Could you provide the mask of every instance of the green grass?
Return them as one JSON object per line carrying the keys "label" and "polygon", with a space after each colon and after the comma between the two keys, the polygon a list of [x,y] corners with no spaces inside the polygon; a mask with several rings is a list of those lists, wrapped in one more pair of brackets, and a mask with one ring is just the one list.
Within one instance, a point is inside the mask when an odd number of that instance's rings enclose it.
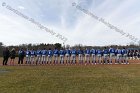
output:
{"label": "green grass", "polygon": [[107,65],[103,66],[99,65],[101,66],[9,66],[5,67],[1,66],[0,69],[0,93],[140,93],[140,66],[138,65],[113,65],[111,66]]}

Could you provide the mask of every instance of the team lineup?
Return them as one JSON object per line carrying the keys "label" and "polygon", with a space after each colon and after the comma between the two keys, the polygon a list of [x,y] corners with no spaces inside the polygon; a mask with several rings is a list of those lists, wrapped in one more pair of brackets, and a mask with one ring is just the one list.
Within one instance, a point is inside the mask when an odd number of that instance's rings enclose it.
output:
{"label": "team lineup", "polygon": [[[80,48],[76,50],[76,48],[71,48],[73,49],[68,48],[64,49],[62,48],[59,50],[55,48],[53,51],[50,47],[47,51],[45,48],[41,50],[42,49],[34,50],[35,49],[29,50],[28,48],[25,52],[23,49],[21,49],[18,51],[19,59],[18,64],[23,64],[24,62],[23,63],[24,56],[26,56],[25,63],[26,64],[34,64],[38,65],[53,64],[85,64],[85,65],[90,64],[129,64],[129,59],[140,59],[140,51],[138,50],[132,51],[124,48],[120,49],[118,48],[116,49],[111,47],[107,49],[105,46],[103,50],[97,49],[91,49],[85,48],[87,49],[83,50]],[[78,56],[78,60],[77,58]]]}

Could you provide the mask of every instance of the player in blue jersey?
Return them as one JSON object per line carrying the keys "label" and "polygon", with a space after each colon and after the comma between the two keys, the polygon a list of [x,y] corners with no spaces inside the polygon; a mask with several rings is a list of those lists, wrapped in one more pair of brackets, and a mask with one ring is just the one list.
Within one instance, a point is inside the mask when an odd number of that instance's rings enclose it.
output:
{"label": "player in blue jersey", "polygon": [[41,60],[42,52],[38,47],[38,49],[36,53],[37,56],[36,61],[36,65],[39,64],[41,64]]}
{"label": "player in blue jersey", "polygon": [[58,60],[59,52],[57,48],[55,48],[53,52],[54,60],[54,64],[58,64]]}
{"label": "player in blue jersey", "polygon": [[122,59],[122,50],[118,48],[117,48],[115,52],[116,52],[117,57],[116,58],[116,63],[114,64],[118,64],[121,63]]}
{"label": "player in blue jersey", "polygon": [[59,52],[60,56],[60,64],[64,64],[64,58],[65,52],[62,47]]}
{"label": "player in blue jersey", "polygon": [[28,49],[26,51],[26,63],[24,64],[30,64],[31,51]]}
{"label": "player in blue jersey", "polygon": [[103,55],[103,60],[104,64],[109,64],[108,59],[109,52],[107,48],[105,47],[104,46]]}
{"label": "player in blue jersey", "polygon": [[31,51],[31,63],[29,64],[34,64],[35,62],[36,51],[33,49]]}
{"label": "player in blue jersey", "polygon": [[91,54],[92,64],[96,64],[96,56],[97,52],[96,49],[92,48],[91,50]]}
{"label": "player in blue jersey", "polygon": [[99,48],[97,51],[97,59],[98,63],[96,64],[102,64],[102,52]]}
{"label": "player in blue jersey", "polygon": [[76,57],[77,53],[76,49],[73,48],[71,51],[71,64],[76,64]]}
{"label": "player in blue jersey", "polygon": [[53,52],[50,47],[49,50],[47,52],[48,55],[47,60],[47,64],[52,64],[52,60]]}
{"label": "player in blue jersey", "polygon": [[90,56],[91,52],[90,54],[90,49],[86,48],[85,53],[85,65],[88,64],[90,64]]}
{"label": "player in blue jersey", "polygon": [[[113,62],[113,59],[115,59],[115,49],[110,46],[109,50],[110,56],[110,64],[114,63]],[[116,63],[116,60],[115,61]]]}
{"label": "player in blue jersey", "polygon": [[128,57],[127,56],[128,52],[127,49],[123,48],[122,51],[122,58],[123,56],[122,60],[122,64],[129,64],[128,61]]}
{"label": "player in blue jersey", "polygon": [[42,64],[46,65],[44,64],[46,64],[47,52],[46,48],[45,48],[41,51],[42,53],[41,52],[42,56]]}
{"label": "player in blue jersey", "polygon": [[70,60],[71,52],[70,47],[68,50],[68,47],[65,51],[66,63],[66,64],[70,64]]}
{"label": "player in blue jersey", "polygon": [[80,50],[79,48],[77,52],[78,54],[79,60],[79,64],[83,64],[83,58],[84,52],[80,47]]}

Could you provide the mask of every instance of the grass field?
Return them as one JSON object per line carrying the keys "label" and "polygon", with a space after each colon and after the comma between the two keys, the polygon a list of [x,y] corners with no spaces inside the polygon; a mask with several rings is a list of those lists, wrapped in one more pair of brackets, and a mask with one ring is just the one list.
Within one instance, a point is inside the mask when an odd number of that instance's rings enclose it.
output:
{"label": "grass field", "polygon": [[136,64],[132,64],[128,65],[108,65],[78,66],[0,66],[0,93],[140,93],[140,65]]}

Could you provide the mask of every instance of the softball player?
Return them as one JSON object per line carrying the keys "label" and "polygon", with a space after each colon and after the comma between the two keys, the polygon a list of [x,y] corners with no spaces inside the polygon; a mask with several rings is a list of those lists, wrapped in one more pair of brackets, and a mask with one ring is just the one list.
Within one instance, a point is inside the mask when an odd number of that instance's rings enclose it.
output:
{"label": "softball player", "polygon": [[102,52],[99,48],[97,51],[98,64],[102,64]]}
{"label": "softball player", "polygon": [[104,46],[103,54],[103,58],[104,64],[109,64],[108,59],[108,53],[109,53],[107,48],[105,47]]}
{"label": "softball player", "polygon": [[122,50],[122,58],[123,56],[122,64],[130,64],[128,63],[128,59],[127,55],[128,51],[124,48]]}
{"label": "softball player", "polygon": [[47,52],[46,48],[45,47],[42,51],[42,64],[46,64]]}
{"label": "softball player", "polygon": [[66,64],[70,64],[70,62],[71,50],[70,49],[66,49],[65,52],[66,60]]}
{"label": "softball player", "polygon": [[79,64],[83,64],[83,54],[84,54],[83,50],[80,49],[82,48],[78,49],[77,53],[79,58]]}
{"label": "softball player", "polygon": [[96,64],[96,55],[97,51],[96,50],[92,48],[91,51],[92,60],[92,64]]}
{"label": "softball player", "polygon": [[51,64],[52,62],[53,51],[52,51],[50,47],[49,50],[47,52],[48,55],[47,60],[47,65],[48,63]]}
{"label": "softball player", "polygon": [[35,62],[36,51],[33,49],[31,51],[31,63],[29,64],[34,64]]}
{"label": "softball player", "polygon": [[117,55],[116,60],[117,60],[115,64],[117,64],[121,63],[122,59],[122,50],[118,48],[117,47],[116,52]]}
{"label": "softball player", "polygon": [[64,64],[64,58],[65,52],[62,48],[59,52],[60,56],[60,64]]}
{"label": "softball player", "polygon": [[39,64],[41,64],[41,60],[42,52],[38,47],[38,49],[36,53],[37,56],[36,61],[36,65]]}
{"label": "softball player", "polygon": [[[111,47],[110,47],[109,51],[110,57],[110,63],[111,65],[114,57],[115,60],[115,49]],[[115,61],[116,63],[116,60]]]}
{"label": "softball player", "polygon": [[76,64],[76,57],[77,53],[76,49],[73,48],[71,51],[71,64]]}
{"label": "softball player", "polygon": [[55,47],[54,53],[53,51],[54,59],[54,64],[58,64],[58,60],[59,52]]}
{"label": "softball player", "polygon": [[86,65],[88,62],[90,65],[90,54],[91,54],[89,49],[87,48],[86,47],[85,54],[85,61]]}
{"label": "softball player", "polygon": [[26,54],[26,64],[30,64],[30,60],[31,54],[30,50],[27,49]]}

